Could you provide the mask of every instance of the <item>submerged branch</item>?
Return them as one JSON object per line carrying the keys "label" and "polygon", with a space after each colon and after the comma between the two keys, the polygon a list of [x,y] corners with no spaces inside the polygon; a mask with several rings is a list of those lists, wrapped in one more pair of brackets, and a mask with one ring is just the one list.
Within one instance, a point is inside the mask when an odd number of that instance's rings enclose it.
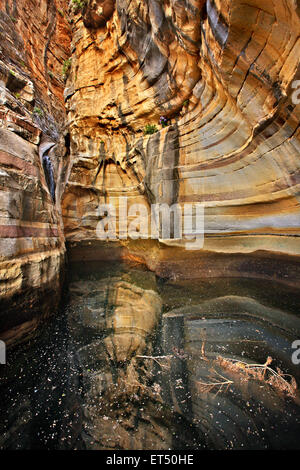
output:
{"label": "submerged branch", "polygon": [[[274,360],[269,356],[264,364],[252,364],[239,360],[218,356],[217,361],[221,366],[235,372],[244,373],[244,378],[248,378],[249,375],[255,379],[262,381],[268,384],[279,391],[286,393],[288,396],[295,397],[295,393],[297,389],[297,384],[295,378],[289,374],[285,374],[277,367],[277,371],[271,368],[270,365]],[[290,377],[290,382],[285,378]]]}
{"label": "submerged branch", "polygon": [[159,362],[158,359],[169,359],[173,356],[169,355],[165,356],[152,356],[138,355],[135,357],[145,359],[150,359],[156,362],[159,366],[163,368],[163,367],[165,368],[168,367],[164,365]]}

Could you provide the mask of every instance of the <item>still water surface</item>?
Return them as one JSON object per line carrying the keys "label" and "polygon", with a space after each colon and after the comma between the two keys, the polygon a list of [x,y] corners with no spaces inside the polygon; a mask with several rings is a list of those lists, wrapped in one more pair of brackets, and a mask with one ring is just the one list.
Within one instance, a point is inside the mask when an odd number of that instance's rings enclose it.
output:
{"label": "still water surface", "polygon": [[224,367],[218,358],[235,359],[241,363],[262,364],[272,356],[270,367],[292,375],[300,385],[300,367],[291,362],[293,340],[300,339],[300,292],[270,282],[231,279],[199,280],[175,282],[156,278],[154,274],[139,266],[124,264],[74,263],[70,268],[70,278],[64,308],[43,326],[38,335],[28,343],[8,353],[8,364],[0,368],[0,449],[275,449],[300,448],[300,404],[298,392],[293,397],[243,372]]}

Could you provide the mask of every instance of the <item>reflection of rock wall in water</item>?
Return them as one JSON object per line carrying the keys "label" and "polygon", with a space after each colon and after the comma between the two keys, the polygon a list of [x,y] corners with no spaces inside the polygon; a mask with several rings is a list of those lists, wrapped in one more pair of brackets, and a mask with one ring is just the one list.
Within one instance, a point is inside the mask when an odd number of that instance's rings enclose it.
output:
{"label": "reflection of rock wall in water", "polygon": [[[266,284],[224,280],[184,282],[176,283],[168,281],[156,283],[155,274],[119,264],[105,266],[98,263],[73,264],[69,302],[65,314],[46,326],[41,337],[8,354],[8,368],[1,369],[0,382],[1,404],[0,449],[156,449],[282,449],[299,448],[299,392],[294,397],[256,377],[245,374],[245,366],[234,370],[225,366],[217,357],[229,358],[247,364],[264,364],[270,355],[273,359],[271,366],[294,376],[299,384],[299,368],[291,362],[291,343],[300,332],[299,318],[292,312],[298,312],[299,290],[292,298],[290,289],[277,286],[269,293]],[[221,283],[221,294],[226,290],[228,295],[219,297]],[[247,296],[242,293],[246,284]]]}
{"label": "reflection of rock wall in water", "polygon": [[99,449],[108,448],[145,448],[168,447],[168,430],[163,425],[162,429],[149,414],[149,407],[158,418],[158,411],[154,409],[161,403],[158,392],[155,388],[152,378],[153,365],[151,360],[146,361],[140,356],[151,355],[153,349],[152,344],[161,314],[161,301],[156,291],[138,287],[145,280],[155,289],[154,276],[150,273],[141,273],[138,281],[121,279],[117,277],[95,281],[80,281],[71,283],[71,314],[69,318],[69,325],[74,332],[85,344],[78,351],[79,364],[83,371],[86,385],[84,420],[84,430],[82,438],[87,448]]}
{"label": "reflection of rock wall in water", "polygon": [[[210,299],[199,304],[199,298],[206,298],[206,290],[194,284],[190,286],[170,283],[160,287],[160,296],[156,293],[157,287],[153,273],[132,270],[122,274],[113,272],[96,280],[97,275],[91,267],[88,278],[72,279],[70,292],[69,329],[79,343],[76,355],[79,368],[83,375],[83,390],[82,401],[78,406],[83,412],[82,429],[78,431],[81,446],[91,449],[241,449],[286,448],[298,447],[297,434],[299,430],[298,405],[293,399],[266,384],[251,378],[245,381],[243,376],[224,369],[216,360],[219,355],[262,365],[270,355],[275,359],[273,365],[299,378],[298,368],[290,362],[292,340],[300,327],[300,323],[294,315],[262,304],[254,299],[235,295]],[[179,307],[161,314],[162,302],[170,301],[163,305],[163,312],[175,302]],[[203,383],[211,383],[220,381],[219,387],[203,387]],[[230,386],[220,386],[226,379],[230,381]],[[229,289],[237,289],[233,284]]]}
{"label": "reflection of rock wall in water", "polygon": [[[240,373],[234,373],[219,365],[217,357],[230,358],[250,364],[264,364],[268,356],[273,358],[272,368],[280,367],[286,374],[293,374],[299,383],[299,368],[291,363],[292,339],[300,333],[300,322],[296,316],[264,305],[250,298],[237,296],[228,296],[204,301],[200,304],[176,309],[162,315],[161,354],[172,356],[170,371],[164,371],[161,378],[163,392],[162,397],[164,401],[171,401],[177,411],[185,416],[193,425],[208,447],[216,449],[294,449],[300,447],[296,437],[300,426],[299,409],[299,396],[294,400],[271,386]],[[219,384],[214,387],[208,384]]]}

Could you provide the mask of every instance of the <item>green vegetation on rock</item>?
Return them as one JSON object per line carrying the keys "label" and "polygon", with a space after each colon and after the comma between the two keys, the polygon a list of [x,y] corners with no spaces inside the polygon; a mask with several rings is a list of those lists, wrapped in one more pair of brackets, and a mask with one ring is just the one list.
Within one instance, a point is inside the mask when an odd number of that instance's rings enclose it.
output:
{"label": "green vegetation on rock", "polygon": [[147,124],[144,129],[144,134],[147,135],[151,135],[159,131],[158,130],[158,129],[156,125],[154,124]]}

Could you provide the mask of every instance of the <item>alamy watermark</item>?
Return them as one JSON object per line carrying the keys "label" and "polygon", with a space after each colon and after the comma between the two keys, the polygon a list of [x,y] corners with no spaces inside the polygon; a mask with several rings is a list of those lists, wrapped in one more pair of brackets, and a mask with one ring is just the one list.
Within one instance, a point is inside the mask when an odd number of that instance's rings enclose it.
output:
{"label": "alamy watermark", "polygon": [[0,340],[0,364],[6,364],[6,345],[4,341]]}
{"label": "alamy watermark", "polygon": [[292,345],[292,349],[294,349],[295,350],[293,354],[292,355],[292,363],[295,365],[300,365],[300,340],[295,340]]}
{"label": "alamy watermark", "polygon": [[300,80],[294,80],[292,83],[292,88],[296,90],[292,93],[292,100],[293,104],[297,105],[300,104]]}
{"label": "alamy watermark", "polygon": [[170,206],[167,204],[153,204],[149,206],[145,204],[129,204],[126,196],[118,198],[117,208],[113,203],[99,205],[99,214],[100,220],[97,225],[96,229],[97,237],[102,240],[120,240],[130,238],[134,240],[141,239],[174,240],[183,240],[186,250],[198,250],[203,248],[204,244],[204,206],[200,203],[182,204],[174,204]]}

